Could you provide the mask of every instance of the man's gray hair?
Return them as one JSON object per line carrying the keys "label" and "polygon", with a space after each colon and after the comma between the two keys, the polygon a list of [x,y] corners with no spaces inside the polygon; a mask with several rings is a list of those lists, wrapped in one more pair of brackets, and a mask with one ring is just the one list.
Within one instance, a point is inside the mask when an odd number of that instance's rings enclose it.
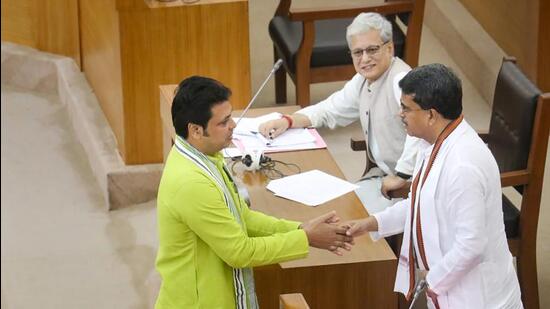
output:
{"label": "man's gray hair", "polygon": [[351,37],[355,35],[365,33],[371,30],[379,30],[381,38],[384,43],[390,41],[392,38],[392,26],[390,22],[383,16],[377,13],[368,12],[370,13],[360,13],[347,28],[346,38],[349,47],[351,48]]}

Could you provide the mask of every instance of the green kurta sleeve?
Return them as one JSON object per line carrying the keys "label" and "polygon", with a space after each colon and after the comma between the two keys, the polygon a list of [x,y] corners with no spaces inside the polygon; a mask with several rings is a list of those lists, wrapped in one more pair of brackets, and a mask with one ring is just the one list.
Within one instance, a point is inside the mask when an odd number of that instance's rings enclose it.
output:
{"label": "green kurta sleeve", "polygon": [[249,236],[266,236],[277,233],[284,233],[296,230],[301,223],[299,222],[280,219],[275,218],[257,211],[251,210],[245,205],[242,209],[242,213],[246,223],[247,229]]}
{"label": "green kurta sleeve", "polygon": [[[181,217],[186,223],[204,242],[208,244],[219,257],[229,265],[235,268],[251,267],[276,263],[301,258],[307,256],[309,247],[305,232],[297,228],[298,224],[284,220],[280,220],[248,210],[241,209],[241,217],[244,221],[245,226],[250,225],[251,232],[249,237],[230,212],[224,200],[222,191],[205,177],[203,181],[196,181],[192,187],[182,187],[176,194],[175,200],[185,199],[187,204],[193,207],[178,208],[173,210],[180,212]],[[266,235],[261,237],[252,237],[255,235]],[[270,230],[276,233],[268,235]],[[267,228],[260,228],[263,224]]]}

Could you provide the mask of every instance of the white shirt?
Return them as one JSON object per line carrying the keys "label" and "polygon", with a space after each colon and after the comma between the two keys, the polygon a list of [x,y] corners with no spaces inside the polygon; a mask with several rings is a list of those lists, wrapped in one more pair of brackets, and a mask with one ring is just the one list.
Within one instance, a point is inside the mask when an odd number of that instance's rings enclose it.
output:
{"label": "white shirt", "polygon": [[[444,141],[421,192],[419,187],[416,194],[421,196],[415,207],[415,214],[419,204],[421,209],[422,231],[429,270],[426,279],[431,289],[437,294],[441,308],[522,308],[519,285],[505,235],[502,208],[502,194],[498,166],[489,150],[465,120]],[[403,243],[399,260],[395,290],[405,294],[408,289],[408,253],[410,229],[410,197],[383,211],[374,215],[378,223],[379,231],[370,234],[375,239],[404,232]],[[433,145],[418,155],[415,171],[415,176],[424,160],[424,170],[433,148]],[[416,238],[413,244],[418,253]]]}
{"label": "white shirt", "polygon": [[[324,100],[314,105],[309,106],[297,112],[308,117],[315,128],[325,126],[333,129],[339,126],[346,126],[358,120],[359,118],[360,92],[365,79],[362,75],[356,74],[342,89],[334,93]],[[421,141],[420,139],[407,135],[403,151],[397,162],[395,170],[408,175],[412,174],[415,162],[415,156],[420,147]],[[379,147],[375,136],[371,134],[372,130],[368,130],[369,134],[368,138],[369,148],[375,162],[387,175],[392,173],[384,168],[384,163],[378,160]],[[398,85],[399,81],[406,75],[406,71],[396,75],[392,82],[394,91],[395,103],[400,106],[401,89]],[[365,130],[369,128],[362,128]]]}

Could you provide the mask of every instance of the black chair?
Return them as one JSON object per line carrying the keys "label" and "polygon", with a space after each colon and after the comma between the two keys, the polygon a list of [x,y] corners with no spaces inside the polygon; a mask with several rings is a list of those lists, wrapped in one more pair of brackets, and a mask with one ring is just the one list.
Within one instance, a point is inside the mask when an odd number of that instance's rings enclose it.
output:
{"label": "black chair", "polygon": [[[277,71],[275,80],[276,96],[276,103],[286,103],[286,72],[290,76],[296,86],[296,103],[303,107],[310,104],[310,84],[351,79],[356,72],[353,66],[345,36],[347,27],[360,12],[377,12],[386,16],[391,22],[393,26],[393,40],[395,47],[395,54],[413,67],[417,66],[425,0],[387,1],[383,4],[374,6],[349,7],[290,10],[291,0],[281,0],[274,16],[269,24],[269,31],[274,47],[274,60],[283,59],[285,68]],[[405,34],[398,25],[398,20],[407,27]]]}
{"label": "black chair", "polygon": [[501,183],[503,188],[513,186],[522,196],[520,210],[503,194],[503,208],[506,234],[511,252],[516,257],[517,265],[517,272],[521,288],[523,304],[527,308],[539,308],[536,255],[536,243],[538,222],[550,124],[550,93],[543,94],[522,72],[516,65],[514,58],[504,58],[497,80],[493,102],[489,133],[480,135],[487,144],[497,161],[501,174]]}

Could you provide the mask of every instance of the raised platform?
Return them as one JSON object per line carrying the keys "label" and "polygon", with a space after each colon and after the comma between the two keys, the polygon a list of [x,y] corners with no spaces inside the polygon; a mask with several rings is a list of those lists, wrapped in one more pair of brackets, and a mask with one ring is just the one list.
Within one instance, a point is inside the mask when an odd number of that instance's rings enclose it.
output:
{"label": "raised platform", "polygon": [[125,165],[117,149],[116,140],[93,91],[82,73],[71,58],[59,56],[38,51],[34,49],[2,41],[1,50],[1,75],[2,83],[44,93],[56,93],[66,107],[75,132],[85,150],[87,158],[96,179],[102,190],[105,200],[106,209],[111,210],[145,202],[156,198],[157,191],[163,164],[148,164],[131,166]]}

